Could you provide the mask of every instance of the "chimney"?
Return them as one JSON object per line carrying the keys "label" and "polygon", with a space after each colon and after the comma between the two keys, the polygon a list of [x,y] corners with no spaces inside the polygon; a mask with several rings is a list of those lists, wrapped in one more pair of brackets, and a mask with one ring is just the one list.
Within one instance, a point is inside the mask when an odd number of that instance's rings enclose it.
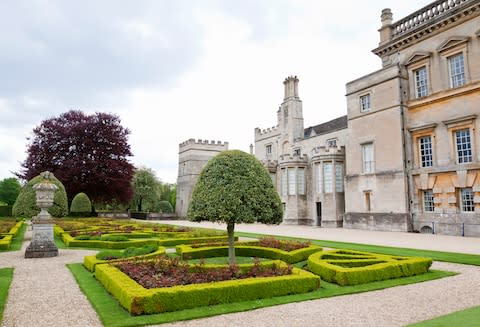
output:
{"label": "chimney", "polygon": [[393,16],[391,10],[392,9],[387,8],[382,10],[381,19],[382,26],[381,27],[378,31],[380,32],[380,42],[379,44],[380,46],[388,42],[392,39],[393,33],[393,25],[392,27],[393,20]]}

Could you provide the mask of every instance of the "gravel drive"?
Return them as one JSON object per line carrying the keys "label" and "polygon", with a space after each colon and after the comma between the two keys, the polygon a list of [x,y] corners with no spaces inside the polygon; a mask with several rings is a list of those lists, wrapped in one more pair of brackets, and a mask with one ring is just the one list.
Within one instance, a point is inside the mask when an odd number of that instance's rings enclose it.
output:
{"label": "gravel drive", "polygon": [[69,270],[65,265],[69,263],[83,262],[83,257],[96,253],[95,251],[81,250],[65,250],[59,249],[59,256],[52,258],[24,259],[25,250],[30,242],[31,231],[27,231],[21,251],[8,252],[0,253],[0,268],[14,267],[14,277],[10,288],[2,322],[2,326],[9,327],[26,327],[79,326],[87,327],[102,326],[99,318],[87,299],[81,291]]}
{"label": "gravel drive", "polygon": [[[480,267],[434,262],[432,268],[459,272],[459,275],[438,280],[365,293],[288,304],[238,313],[229,314],[203,319],[160,325],[164,326],[344,326],[400,326],[446,314],[466,308],[480,305]],[[79,288],[65,264],[83,261],[83,257],[96,252],[85,250],[59,250],[59,256],[54,258],[36,259],[24,259],[24,252],[32,233],[28,231],[21,251],[0,253],[0,268],[15,267],[14,276],[3,317],[2,326],[11,327],[76,326],[91,327],[102,326],[95,312]],[[349,235],[354,235],[352,242],[368,243],[375,234],[375,244],[387,244],[409,242],[409,247],[420,248],[429,240],[433,240],[428,248],[446,251],[466,247],[468,251],[457,251],[475,253],[480,249],[476,246],[480,239],[452,237],[440,237],[401,233],[374,233],[366,231],[349,231],[345,233],[335,229],[321,229],[299,226],[279,226],[269,227],[261,225],[246,225],[247,230],[242,226],[235,228],[240,230],[281,235],[289,231],[288,235],[324,239],[335,237],[339,240]],[[176,221],[175,223],[185,225],[190,224]]]}

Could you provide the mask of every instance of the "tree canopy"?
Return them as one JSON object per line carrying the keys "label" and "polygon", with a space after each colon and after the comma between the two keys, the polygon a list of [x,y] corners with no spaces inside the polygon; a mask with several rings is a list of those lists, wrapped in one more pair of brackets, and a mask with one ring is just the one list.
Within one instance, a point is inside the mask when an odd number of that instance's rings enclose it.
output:
{"label": "tree canopy", "polygon": [[6,203],[8,205],[13,205],[18,196],[20,192],[21,186],[19,182],[16,178],[12,177],[10,178],[6,178],[0,181],[0,202]]}
{"label": "tree canopy", "polygon": [[157,177],[154,171],[149,168],[143,167],[135,170],[135,172],[132,181],[133,195],[131,205],[136,211],[165,212],[170,212],[172,211],[165,211],[167,207],[161,202],[168,201],[171,193],[171,186],[166,183],[162,183]]}
{"label": "tree canopy", "polygon": [[210,160],[201,172],[193,191],[187,215],[188,219],[194,221],[203,221],[222,222],[226,223],[229,240],[229,256],[231,264],[235,262],[234,245],[234,223],[251,223],[258,222],[268,224],[278,224],[282,221],[283,211],[282,205],[268,172],[262,164],[253,156],[239,150],[231,150],[222,152]]}
{"label": "tree canopy", "polygon": [[56,117],[45,120],[33,130],[33,137],[27,149],[27,158],[22,164],[22,171],[16,175],[27,180],[47,170],[53,173],[65,186],[70,200],[76,194],[82,192],[87,193],[94,202],[106,202],[115,201],[121,203],[128,203],[132,195],[131,181],[134,168],[127,158],[132,155],[128,141],[129,130],[123,127],[118,116],[106,113],[98,113],[87,115],[80,111],[71,110]]}

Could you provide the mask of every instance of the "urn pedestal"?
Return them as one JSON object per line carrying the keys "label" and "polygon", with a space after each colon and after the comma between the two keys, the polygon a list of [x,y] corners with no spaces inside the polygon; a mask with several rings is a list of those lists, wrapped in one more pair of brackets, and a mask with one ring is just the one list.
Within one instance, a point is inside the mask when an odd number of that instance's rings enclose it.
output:
{"label": "urn pedestal", "polygon": [[33,233],[31,242],[27,248],[25,254],[25,258],[36,258],[53,257],[58,255],[58,249],[54,242],[54,236],[53,229],[54,223],[48,210],[53,204],[54,194],[58,187],[50,181],[52,174],[48,172],[45,172],[40,175],[44,178],[42,182],[35,184],[33,187],[36,193],[37,206],[41,209],[40,213],[32,219],[32,227]]}

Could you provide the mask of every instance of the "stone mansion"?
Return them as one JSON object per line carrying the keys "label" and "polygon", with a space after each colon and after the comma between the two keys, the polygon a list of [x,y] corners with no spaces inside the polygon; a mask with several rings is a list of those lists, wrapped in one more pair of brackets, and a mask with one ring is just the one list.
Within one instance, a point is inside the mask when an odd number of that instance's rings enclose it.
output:
{"label": "stone mansion", "polygon": [[[348,83],[346,87],[347,115],[319,125],[305,128],[298,88],[298,77],[288,77],[284,82],[284,97],[277,114],[277,126],[267,129],[255,128],[255,155],[268,169],[285,208],[284,223],[329,227],[338,227],[388,231],[414,231],[453,235],[480,236],[480,0],[438,0],[393,23],[391,9],[382,10],[379,46],[372,51],[381,58],[382,68]],[[179,216],[185,216],[192,190],[199,173],[209,159],[218,153],[228,149],[228,143],[201,141],[192,139],[180,144],[176,211]]]}

